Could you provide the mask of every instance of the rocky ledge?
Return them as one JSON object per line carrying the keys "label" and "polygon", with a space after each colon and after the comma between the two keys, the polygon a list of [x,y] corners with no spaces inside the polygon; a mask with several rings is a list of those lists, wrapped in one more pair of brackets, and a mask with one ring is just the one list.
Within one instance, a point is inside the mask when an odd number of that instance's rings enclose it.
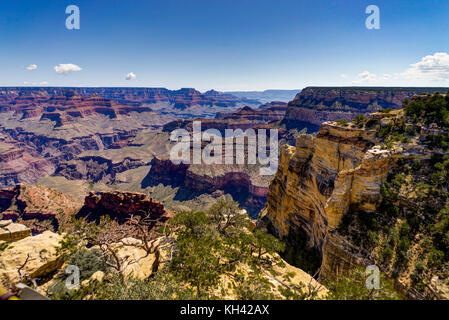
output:
{"label": "rocky ledge", "polygon": [[101,214],[108,214],[111,218],[116,218],[120,221],[126,220],[133,215],[149,215],[153,218],[160,218],[165,216],[168,218],[167,212],[162,204],[147,197],[147,195],[142,193],[124,192],[115,191],[117,192],[101,192],[98,195],[92,192],[85,198],[84,209],[80,211],[79,215],[85,215],[86,211],[90,212],[90,217],[93,218]]}

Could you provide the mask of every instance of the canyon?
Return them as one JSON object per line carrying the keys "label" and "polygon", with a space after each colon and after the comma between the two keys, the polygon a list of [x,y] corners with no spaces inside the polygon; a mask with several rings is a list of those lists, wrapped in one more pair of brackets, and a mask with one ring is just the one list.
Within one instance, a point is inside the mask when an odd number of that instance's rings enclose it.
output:
{"label": "canyon", "polygon": [[[392,219],[386,212],[385,184],[406,164],[411,166],[418,161],[426,168],[430,168],[435,155],[445,156],[444,144],[447,130],[434,123],[411,119],[402,108],[411,101],[428,101],[431,93],[448,91],[443,88],[326,88],[310,87],[303,90],[290,102],[271,101],[266,103],[214,91],[201,93],[193,89],[170,90],[155,88],[0,88],[0,219],[24,226],[19,231],[33,236],[66,230],[71,226],[70,218],[75,217],[97,222],[108,216],[120,225],[137,213],[149,213],[158,223],[154,225],[155,231],[178,212],[194,210],[203,211],[222,199],[237,201],[257,226],[263,227],[288,245],[281,258],[322,282],[338,277],[357,267],[375,264],[387,275],[395,278],[395,285],[404,296],[413,298],[444,297],[446,269],[428,271],[422,283],[414,283],[418,270],[414,262],[431,260],[418,234],[408,240],[411,244],[407,252],[412,260],[406,265],[397,266],[401,252],[395,252],[390,262],[386,263],[386,247],[396,250],[403,244],[386,245],[389,232],[376,230],[376,246],[367,244],[374,231],[362,224],[363,219],[372,219],[401,229],[405,218]],[[277,129],[280,141],[279,166],[275,176],[260,176],[260,164],[175,164],[170,159],[170,151],[175,143],[169,138],[172,131],[178,129],[193,130],[193,121],[201,121],[201,130],[214,129],[223,132],[227,129]],[[416,199],[410,199],[401,193],[395,206],[407,211],[415,207]],[[406,178],[421,184],[432,173],[416,170]],[[424,214],[419,218],[427,223],[430,218]]]}
{"label": "canyon", "polygon": [[[219,195],[229,194],[230,189],[235,197],[238,189],[245,191],[239,197],[242,203],[254,217],[263,205],[269,180],[253,185],[250,171],[243,166],[230,166],[223,170],[224,181],[214,180],[212,172],[220,168],[211,168],[193,175],[190,169],[186,184],[179,190],[172,190],[173,183],[159,186],[145,183],[157,169],[151,167],[154,157],[165,158],[173,144],[169,138],[169,133],[176,128],[189,127],[192,121],[185,117],[202,121],[205,125],[205,130],[212,127],[224,130],[229,127],[245,129],[274,124],[283,118],[287,105],[282,102],[267,103],[256,110],[244,104],[257,105],[257,101],[212,91],[202,94],[193,89],[170,90],[158,88],[0,88],[0,140],[3,153],[0,174],[0,186],[7,187],[22,183],[41,183],[67,193],[80,200],[88,191],[129,190],[136,192],[152,192],[154,196],[170,193],[177,199],[188,199],[193,204],[201,197],[200,204],[209,203]],[[177,206],[187,202],[173,199]],[[173,180],[168,170],[166,179]],[[73,183],[82,188],[72,188]],[[154,160],[156,167],[160,162]]]}

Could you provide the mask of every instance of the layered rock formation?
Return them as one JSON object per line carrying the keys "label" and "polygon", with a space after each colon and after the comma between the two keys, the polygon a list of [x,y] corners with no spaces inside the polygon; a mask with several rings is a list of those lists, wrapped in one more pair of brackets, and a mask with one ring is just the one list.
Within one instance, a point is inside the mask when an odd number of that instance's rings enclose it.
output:
{"label": "layered rock formation", "polygon": [[[165,122],[165,116],[158,116],[148,108],[143,106],[131,107],[95,95],[86,99],[71,91],[63,91],[67,95],[60,97],[56,96],[44,97],[30,97],[39,100],[30,107],[33,114],[27,113],[22,102],[16,101],[27,97],[19,96],[8,105],[12,109],[0,114],[0,150],[2,154],[0,165],[0,186],[8,187],[20,183],[37,183],[39,179],[52,174],[56,171],[64,176],[74,178],[78,177],[85,178],[90,177],[94,181],[114,182],[116,173],[147,164],[139,159],[129,158],[114,162],[107,158],[101,159],[97,157],[78,157],[81,153],[89,151],[103,151],[109,149],[121,149],[129,145],[139,132],[146,130],[152,130]],[[98,171],[89,167],[89,163],[98,162]]]}
{"label": "layered rock formation", "polygon": [[15,141],[6,135],[0,134],[0,187],[5,186],[11,186],[21,182],[26,183],[32,183],[37,181],[41,177],[53,173],[55,169],[54,163],[50,160],[43,157],[35,150],[26,145],[26,144]]}
{"label": "layered rock formation", "polygon": [[145,161],[138,159],[134,159],[127,157],[121,161],[116,163],[109,159],[97,156],[85,156],[83,157],[78,157],[75,159],[61,164],[56,170],[55,175],[63,176],[71,180],[86,180],[94,182],[92,183],[100,182],[110,184],[115,183],[117,174],[143,166],[148,165]]}
{"label": "layered rock formation", "polygon": [[21,224],[13,223],[12,220],[1,220],[0,223],[0,244],[3,240],[3,242],[11,242],[20,240],[29,236],[31,236],[31,230],[27,227]]}
{"label": "layered rock formation", "polygon": [[217,113],[216,118],[214,119],[206,119],[202,118],[185,120],[183,119],[179,119],[164,125],[162,130],[165,132],[169,132],[181,128],[192,132],[193,121],[200,121],[201,123],[202,130],[217,129],[224,134],[226,129],[236,130],[237,129],[245,130],[249,128],[254,128],[278,121],[283,119],[287,108],[285,104],[283,105],[277,105],[271,106],[266,109],[253,109],[247,106],[235,112],[227,112]]}
{"label": "layered rock formation", "polygon": [[39,185],[33,185],[23,184],[7,189],[0,190],[0,218],[4,220],[12,219],[14,222],[18,222],[27,226],[35,233],[39,233],[46,230],[57,231],[62,227],[67,225],[70,220],[70,217],[80,209],[81,205],[68,196],[55,190]]}
{"label": "layered rock formation", "polygon": [[286,114],[283,122],[290,128],[307,128],[309,132],[317,132],[322,122],[344,119],[351,120],[358,114],[368,114],[377,110],[390,108],[397,109],[401,107],[404,99],[409,99],[418,94],[440,92],[446,92],[449,88],[371,88],[357,87],[337,88],[315,87],[309,87],[304,89],[297,95],[293,101],[289,102]]}
{"label": "layered rock formation", "polygon": [[229,112],[217,113],[216,119],[221,119],[238,121],[242,121],[246,120],[249,122],[253,122],[253,124],[265,124],[267,123],[281,120],[284,116],[287,109],[287,104],[283,103],[273,102],[262,105],[257,109],[253,109],[247,106],[235,112]]}
{"label": "layered rock formation", "polygon": [[[375,213],[382,202],[381,187],[389,174],[397,165],[399,161],[426,160],[431,159],[432,153],[419,137],[405,143],[399,143],[386,148],[378,134],[381,128],[404,123],[402,111],[389,113],[377,113],[370,116],[364,129],[353,124],[346,125],[329,122],[323,123],[317,135],[301,135],[297,140],[296,147],[284,146],[281,151],[278,171],[269,188],[266,207],[259,220],[266,222],[274,233],[288,243],[289,247],[287,253],[292,261],[313,274],[319,270],[321,278],[332,277],[360,265],[366,265],[374,263],[370,249],[354,242],[341,234],[338,230],[345,215]],[[428,132],[427,126],[422,126],[420,132]]]}
{"label": "layered rock formation", "polygon": [[[40,178],[55,174],[61,175],[69,179],[87,179],[93,182],[116,183],[116,174],[146,165],[151,158],[151,154],[141,158],[123,157],[119,160],[112,159],[102,154],[105,149],[123,149],[131,145],[131,141],[143,131],[159,130],[162,125],[176,118],[189,118],[201,116],[212,117],[219,111],[228,110],[236,110],[246,102],[255,106],[258,102],[212,91],[201,93],[193,89],[171,90],[156,88],[0,88],[0,150],[2,154],[0,164],[0,187],[7,187],[22,183],[38,183]],[[91,156],[85,152],[100,152]]]}
{"label": "layered rock formation", "polygon": [[247,210],[251,217],[256,217],[259,211],[263,208],[268,190],[268,186],[271,176],[260,176],[258,171],[247,165],[198,165],[174,164],[170,159],[160,159],[156,157],[151,163],[151,168],[147,175],[142,182],[142,187],[156,186],[160,184],[173,187],[181,187],[174,199],[182,201],[190,200],[193,198],[202,194],[212,194],[217,191],[222,191],[233,196],[234,200],[239,202],[242,207]]}
{"label": "layered rock formation", "polygon": [[[261,104],[258,100],[254,99],[239,98],[230,94],[220,93],[213,90],[203,93],[191,88],[183,88],[179,90],[170,90],[163,88],[85,88],[36,87],[34,88],[28,87],[10,87],[8,88],[0,88],[0,112],[4,112],[9,110],[13,110],[10,105],[14,100],[18,100],[23,105],[22,109],[29,117],[38,112],[35,107],[39,107],[47,99],[54,97],[56,103],[67,95],[67,89],[79,96],[77,99],[94,99],[100,112],[107,112],[108,115],[113,116],[115,112],[108,106],[110,102],[100,101],[103,99],[108,99],[120,104],[125,104],[129,107],[120,107],[120,110],[126,112],[134,111],[141,112],[146,109],[148,104],[167,113],[176,112],[178,116],[183,116],[188,117],[191,115],[201,116],[201,114],[212,116],[214,113],[209,113],[207,109],[213,109],[217,111],[224,108],[238,108],[244,104],[257,105]],[[72,116],[79,116],[81,112],[73,112]],[[195,107],[202,107],[196,110]],[[73,94],[71,94],[70,98],[73,98]]]}
{"label": "layered rock formation", "polygon": [[95,93],[89,97],[83,97],[73,90],[68,89],[59,93],[60,95],[37,96],[33,95],[19,95],[8,103],[0,107],[0,112],[5,112],[12,111],[16,114],[22,114],[21,119],[40,117],[40,119],[47,119],[56,122],[56,128],[67,123],[72,122],[77,118],[82,118],[96,114],[102,114],[112,119],[117,118],[119,114],[127,114],[133,112],[153,112],[149,107],[139,107],[116,103],[115,101],[99,96]]}
{"label": "layered rock formation", "polygon": [[159,219],[163,223],[169,216],[165,210],[164,206],[160,203],[152,199],[148,199],[146,194],[127,192],[120,192],[102,192],[98,195],[91,192],[85,199],[84,208],[77,214],[80,216],[89,215],[89,217],[94,219],[100,215],[106,214],[121,221],[128,219],[134,215],[148,215],[155,219]]}

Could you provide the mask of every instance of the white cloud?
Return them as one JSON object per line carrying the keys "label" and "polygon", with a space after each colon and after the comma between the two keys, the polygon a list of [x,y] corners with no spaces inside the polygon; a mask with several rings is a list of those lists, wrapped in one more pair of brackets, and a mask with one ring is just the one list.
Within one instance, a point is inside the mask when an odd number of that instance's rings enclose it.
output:
{"label": "white cloud", "polygon": [[353,82],[358,83],[369,83],[376,82],[377,80],[377,75],[369,72],[370,71],[364,71],[358,75],[358,79],[355,81]]}
{"label": "white cloud", "polygon": [[46,81],[42,81],[41,83],[40,81],[40,85],[44,85],[45,86],[50,84]]}
{"label": "white cloud", "polygon": [[346,79],[348,77],[347,74],[341,74],[340,77],[344,79]]}
{"label": "white cloud", "polygon": [[407,86],[408,85],[429,85],[430,82],[441,81],[449,81],[449,54],[445,52],[438,52],[424,57],[418,62],[410,65],[410,66],[406,71],[390,74],[385,74],[379,75],[366,71],[359,74],[356,79],[351,82],[354,84],[364,84],[397,85]]}
{"label": "white cloud", "polygon": [[132,72],[131,72],[127,74],[125,79],[127,80],[131,80],[136,79],[136,75]]}
{"label": "white cloud", "polygon": [[371,83],[375,83],[384,82],[389,80],[392,79],[392,75],[388,74],[384,74],[380,76],[377,75],[368,71],[364,71],[358,75],[357,79],[353,81],[353,84]]}
{"label": "white cloud", "polygon": [[35,64],[31,64],[27,67],[25,68],[29,71],[31,71],[36,69],[39,67]]}
{"label": "white cloud", "polygon": [[73,64],[59,64],[59,65],[54,67],[55,72],[58,74],[62,74],[66,75],[73,72],[77,72],[82,70],[82,68],[77,65]]}
{"label": "white cloud", "polygon": [[449,54],[445,52],[438,52],[433,55],[429,55],[422,58],[420,62],[410,65],[410,68],[401,74],[403,78],[414,80],[423,80],[438,81],[445,80],[449,79]]}

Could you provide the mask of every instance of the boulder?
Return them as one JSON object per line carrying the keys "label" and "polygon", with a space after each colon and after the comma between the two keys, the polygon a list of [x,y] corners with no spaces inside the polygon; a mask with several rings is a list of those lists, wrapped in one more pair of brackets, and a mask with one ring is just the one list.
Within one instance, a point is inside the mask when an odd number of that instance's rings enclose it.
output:
{"label": "boulder", "polygon": [[2,252],[0,252],[0,281],[5,287],[21,281],[19,273],[19,268],[22,276],[29,279],[44,278],[60,268],[63,262],[61,256],[56,255],[56,249],[62,239],[62,235],[47,231],[39,235],[32,237],[28,237],[18,241]]}
{"label": "boulder", "polygon": [[20,240],[31,236],[31,230],[27,227],[21,224],[14,223],[10,220],[5,220],[7,221],[0,221],[0,241],[11,242]]}
{"label": "boulder", "polygon": [[137,239],[131,238],[127,238],[122,241],[123,243],[118,246],[117,252],[117,256],[124,261],[123,272],[124,276],[130,276],[135,277],[142,280],[148,278],[152,274],[153,270],[153,266],[157,259],[156,254],[152,253],[148,254],[146,251],[138,247],[141,245],[141,241]]}

